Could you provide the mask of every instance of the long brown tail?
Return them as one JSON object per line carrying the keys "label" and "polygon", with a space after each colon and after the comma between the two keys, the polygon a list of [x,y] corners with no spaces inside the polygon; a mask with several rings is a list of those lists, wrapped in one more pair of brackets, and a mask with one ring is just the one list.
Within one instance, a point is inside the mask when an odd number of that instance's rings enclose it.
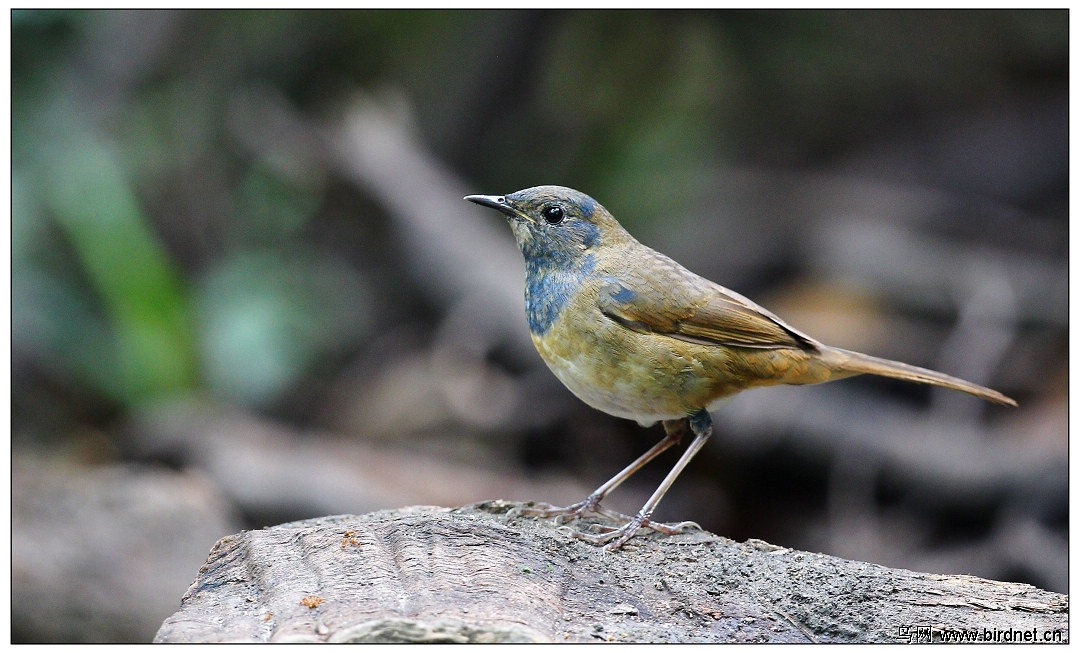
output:
{"label": "long brown tail", "polygon": [[999,392],[946,374],[896,361],[879,358],[856,352],[830,347],[832,354],[827,356],[832,367],[843,374],[871,374],[943,387],[960,391],[1003,405],[1018,406],[1015,401]]}

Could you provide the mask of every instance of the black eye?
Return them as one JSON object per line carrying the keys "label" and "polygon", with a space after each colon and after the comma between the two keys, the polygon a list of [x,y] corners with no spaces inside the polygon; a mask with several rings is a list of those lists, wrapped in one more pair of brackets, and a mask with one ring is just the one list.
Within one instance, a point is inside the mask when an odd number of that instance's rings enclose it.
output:
{"label": "black eye", "polygon": [[545,220],[550,224],[559,224],[564,218],[564,211],[562,207],[558,205],[548,205],[543,208],[541,212]]}

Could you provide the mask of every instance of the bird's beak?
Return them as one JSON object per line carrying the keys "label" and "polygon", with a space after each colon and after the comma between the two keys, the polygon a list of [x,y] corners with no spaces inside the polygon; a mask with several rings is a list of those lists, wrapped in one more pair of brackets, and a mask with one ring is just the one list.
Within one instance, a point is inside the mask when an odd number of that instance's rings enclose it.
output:
{"label": "bird's beak", "polygon": [[468,195],[464,199],[477,204],[498,210],[510,217],[521,219],[526,219],[528,218],[515,209],[509,204],[504,196],[476,195]]}

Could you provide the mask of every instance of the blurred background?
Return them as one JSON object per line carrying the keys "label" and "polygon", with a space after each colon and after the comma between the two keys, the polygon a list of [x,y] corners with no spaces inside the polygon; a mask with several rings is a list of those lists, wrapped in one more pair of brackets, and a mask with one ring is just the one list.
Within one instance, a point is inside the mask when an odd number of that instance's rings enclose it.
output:
{"label": "blurred background", "polygon": [[[694,520],[716,533],[920,571],[983,576],[1067,593],[1068,12],[712,11],[708,12],[462,11],[237,12],[13,11],[12,23],[12,627],[15,641],[148,641],[178,603],[215,540],[240,530],[323,515],[427,504],[454,506],[496,498],[566,503],[579,500],[660,438],[662,432],[592,411],[556,382],[531,347],[523,310],[523,263],[500,216],[460,200],[468,193],[501,194],[540,184],[568,185],[593,195],[643,242],[767,307],[826,343],[939,369],[1000,390],[1021,402],[1015,411],[957,394],[867,377],[814,387],[763,389],[741,394],[714,413],[715,435],[660,504],[659,520]],[[675,462],[677,450],[658,459],[604,502],[634,513]]]}

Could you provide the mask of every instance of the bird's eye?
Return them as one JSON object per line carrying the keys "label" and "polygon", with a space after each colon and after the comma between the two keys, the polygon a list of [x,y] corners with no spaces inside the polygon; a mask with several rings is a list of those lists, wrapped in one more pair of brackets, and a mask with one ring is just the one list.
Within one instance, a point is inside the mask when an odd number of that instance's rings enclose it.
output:
{"label": "bird's eye", "polygon": [[543,208],[541,212],[546,222],[553,225],[561,222],[564,218],[564,211],[562,207],[558,205],[548,205]]}

